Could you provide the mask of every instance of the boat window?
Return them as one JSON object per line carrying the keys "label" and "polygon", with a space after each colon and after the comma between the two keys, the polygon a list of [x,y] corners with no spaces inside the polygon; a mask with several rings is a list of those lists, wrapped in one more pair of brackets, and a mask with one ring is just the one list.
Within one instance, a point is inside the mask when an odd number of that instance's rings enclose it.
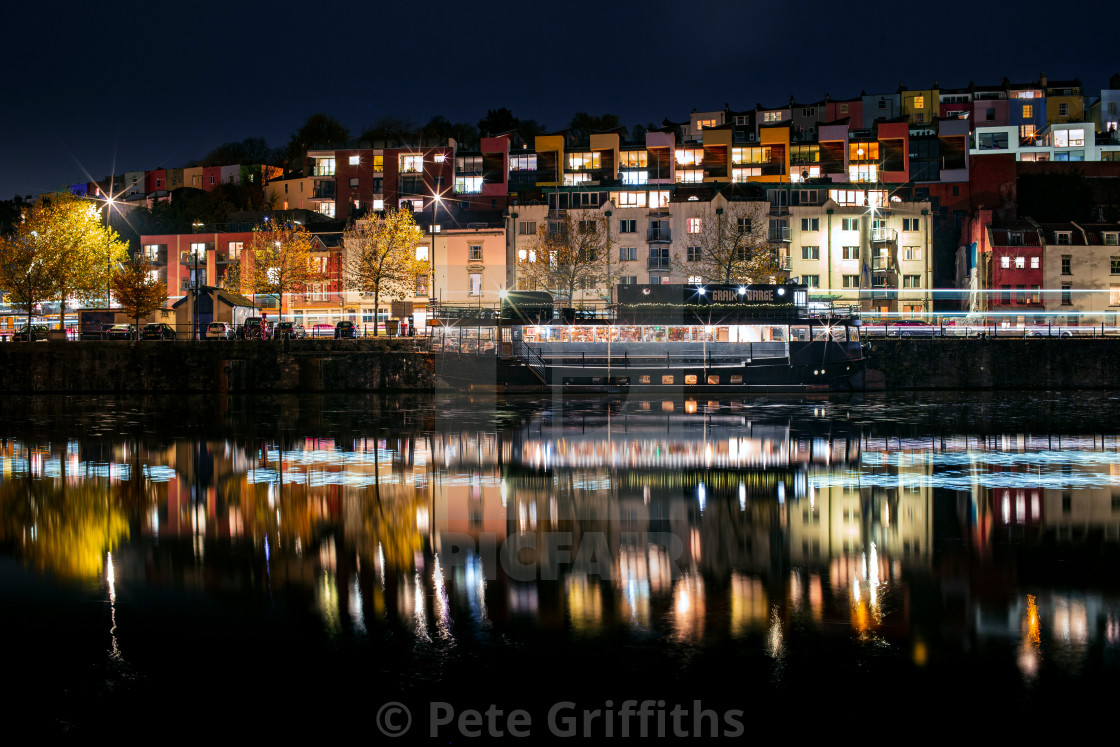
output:
{"label": "boat window", "polygon": [[690,375],[685,375],[685,385],[695,385],[698,381],[698,377],[694,373]]}
{"label": "boat window", "polygon": [[696,341],[709,342],[715,340],[715,328],[710,326],[698,326],[693,329],[694,339]]}
{"label": "boat window", "polygon": [[625,326],[619,328],[619,340],[625,342],[633,342],[642,340],[641,332],[641,328],[636,326]]}
{"label": "boat window", "polygon": [[644,384],[651,384],[651,379],[650,375],[640,375],[639,379],[639,383]]}
{"label": "boat window", "polygon": [[787,328],[783,326],[776,326],[763,328],[763,337],[762,341],[768,341],[785,342],[787,339]]}
{"label": "boat window", "polygon": [[547,326],[541,328],[540,341],[545,342],[568,342],[569,327],[563,326]]}
{"label": "boat window", "polygon": [[725,326],[715,328],[716,336],[716,340],[720,342],[726,342],[730,341],[730,335],[729,328]]}
{"label": "boat window", "polygon": [[707,384],[712,385],[717,385],[720,383],[720,379],[719,375],[708,375],[707,380]]}
{"label": "boat window", "polygon": [[643,341],[648,342],[666,342],[666,328],[661,326],[647,326],[642,328],[643,330]]}
{"label": "boat window", "polygon": [[738,342],[761,342],[763,328],[755,326],[738,326],[737,330]]}
{"label": "boat window", "polygon": [[729,384],[742,384],[742,375],[731,375]]}
{"label": "boat window", "polygon": [[661,378],[661,383],[664,384],[670,384],[668,385],[674,384],[674,375],[663,375]]}
{"label": "boat window", "polygon": [[690,341],[690,327],[670,327],[668,331],[669,341],[671,342]]}
{"label": "boat window", "polygon": [[816,326],[811,329],[812,333],[812,339],[815,341],[828,341],[829,337],[829,328],[822,326]]}
{"label": "boat window", "polygon": [[587,326],[571,326],[571,338],[572,342],[590,342],[595,340],[594,328]]}
{"label": "boat window", "polygon": [[[605,326],[596,326],[591,328],[593,335],[594,342],[608,342],[611,337],[612,328]],[[615,336],[613,339],[617,339]]]}
{"label": "boat window", "polygon": [[809,330],[809,326],[792,326],[790,329],[790,341],[803,341],[805,342],[810,341]]}
{"label": "boat window", "polygon": [[848,340],[847,330],[847,326],[839,325],[832,328],[832,336],[835,341],[844,342]]}
{"label": "boat window", "polygon": [[523,328],[523,338],[525,342],[538,342],[540,338],[540,328],[533,326]]}

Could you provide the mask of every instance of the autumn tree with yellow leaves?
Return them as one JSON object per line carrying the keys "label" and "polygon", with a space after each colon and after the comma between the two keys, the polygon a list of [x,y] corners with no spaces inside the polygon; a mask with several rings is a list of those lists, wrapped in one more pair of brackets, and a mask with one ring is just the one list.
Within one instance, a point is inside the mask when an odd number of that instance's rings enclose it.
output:
{"label": "autumn tree with yellow leaves", "polygon": [[46,301],[59,300],[59,323],[64,328],[67,305],[72,298],[84,303],[103,298],[113,267],[128,260],[128,246],[113,229],[102,224],[100,208],[96,203],[65,191],[42,196],[37,203],[26,209],[20,222],[11,235],[0,237],[0,286],[7,290],[10,303],[25,311],[30,325],[34,307]]}
{"label": "autumn tree with yellow leaves", "polygon": [[429,259],[417,257],[417,246],[423,239],[423,234],[415,224],[412,213],[407,210],[389,210],[385,214],[358,221],[344,233],[343,239],[346,255],[344,277],[347,289],[373,294],[375,310],[383,295],[389,300],[402,300],[415,294],[418,280],[427,276],[431,270]]}
{"label": "autumn tree with yellow leaves", "polygon": [[243,252],[240,269],[242,286],[254,294],[279,294],[279,311],[282,319],[284,311],[284,295],[305,290],[309,284],[325,280],[325,274],[319,268],[318,260],[313,251],[313,237],[301,224],[270,220],[265,225],[254,229],[249,247]]}
{"label": "autumn tree with yellow leaves", "polygon": [[114,272],[111,279],[111,288],[122,308],[134,322],[138,330],[141,320],[163,306],[167,298],[166,284],[160,280],[153,265],[144,257],[139,257],[128,262]]}

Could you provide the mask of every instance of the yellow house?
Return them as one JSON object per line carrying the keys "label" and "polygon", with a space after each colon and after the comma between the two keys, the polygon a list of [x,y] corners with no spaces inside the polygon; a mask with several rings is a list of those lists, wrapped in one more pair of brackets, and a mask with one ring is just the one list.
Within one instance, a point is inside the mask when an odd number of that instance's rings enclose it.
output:
{"label": "yellow house", "polygon": [[921,90],[900,90],[901,104],[901,110],[904,117],[912,124],[930,124],[934,118],[940,116],[940,88]]}
{"label": "yellow house", "polygon": [[[788,182],[790,178],[789,160],[790,156],[790,128],[788,123],[771,126],[762,126],[759,131],[761,156],[761,163],[758,174],[750,173],[748,177],[750,181],[764,182]],[[749,148],[752,152],[756,148]]]}
{"label": "yellow house", "polygon": [[1047,81],[1046,76],[1042,76],[1041,83],[1045,91],[1047,123],[1052,124],[1071,122],[1083,122],[1085,116],[1084,101],[1080,81],[1076,80],[1068,81]]}
{"label": "yellow house", "polygon": [[304,177],[303,178],[275,179],[268,182],[265,187],[266,197],[272,201],[274,209],[284,210],[304,209],[318,211],[319,204],[311,202],[314,186],[314,177]]}

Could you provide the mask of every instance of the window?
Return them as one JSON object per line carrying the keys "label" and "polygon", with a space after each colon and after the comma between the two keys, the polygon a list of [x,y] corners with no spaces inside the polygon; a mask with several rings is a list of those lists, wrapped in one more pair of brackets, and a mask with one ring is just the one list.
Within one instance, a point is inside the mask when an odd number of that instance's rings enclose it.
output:
{"label": "window", "polygon": [[675,172],[676,182],[681,183],[701,183],[703,180],[703,171],[699,169],[679,169]]}
{"label": "window", "polygon": [[913,99],[913,107],[916,109],[924,109],[925,105],[925,96],[915,96]]}
{"label": "window", "polygon": [[778,122],[782,120],[782,112],[778,111],[772,112],[763,112],[763,123],[769,123]]}
{"label": "window", "polygon": [[1059,103],[1059,116],[1069,116],[1069,103]]}
{"label": "window", "polygon": [[619,229],[620,233],[637,233],[636,223],[638,222],[634,219],[625,219],[619,221]]}
{"label": "window", "polygon": [[384,211],[384,199],[374,199],[373,202],[373,210],[378,211]]}
{"label": "window", "polygon": [[1067,284],[1063,284],[1061,288],[1061,305],[1072,305],[1071,294],[1072,285]]}
{"label": "window", "polygon": [[633,150],[629,151],[621,151],[619,155],[620,159],[619,166],[625,168],[646,168],[648,165],[648,152],[644,150]]}
{"label": "window", "polygon": [[1010,285],[1001,285],[1001,304],[1005,305],[1009,305],[1011,301]]}
{"label": "window", "polygon": [[356,166],[360,165],[360,155],[350,155],[349,158],[349,165]]}
{"label": "window", "polygon": [[693,167],[701,165],[703,161],[703,150],[699,148],[678,148],[675,153],[675,160],[678,167]]}
{"label": "window", "polygon": [[819,260],[819,246],[802,246],[802,260]]}
{"label": "window", "polygon": [[1031,269],[1039,269],[1040,265],[1040,257],[1036,256],[1030,257],[1030,265]]}
{"label": "window", "polygon": [[819,231],[819,218],[801,218],[801,231]]}
{"label": "window", "polygon": [[1021,304],[1026,303],[1026,296],[1025,285],[1017,285],[1016,292],[1016,303]]}
{"label": "window", "polygon": [[801,278],[804,284],[812,288],[820,288],[820,275],[814,274],[812,275],[802,275]]}
{"label": "window", "polygon": [[648,184],[649,180],[648,171],[624,171],[620,172],[621,182],[627,185],[643,185]]}
{"label": "window", "polygon": [[379,173],[384,171],[384,155],[374,155],[373,158],[373,171]]}
{"label": "window", "polygon": [[483,177],[479,176],[467,177],[458,175],[455,179],[454,192],[457,194],[480,194],[482,191]]}
{"label": "window", "polygon": [[1034,124],[1022,124],[1020,127],[1020,138],[1024,140],[1029,139],[1034,139],[1036,128]]}
{"label": "window", "polygon": [[469,285],[468,294],[472,296],[479,296],[481,293],[481,273],[471,273],[469,276]]}
{"label": "window", "polygon": [[704,120],[697,120],[696,125],[696,130],[700,131],[705,128],[713,128],[717,126],[717,120],[713,119],[708,119]]}
{"label": "window", "polygon": [[649,274],[649,284],[660,284],[668,282],[668,277],[664,275]]}
{"label": "window", "polygon": [[1031,285],[1031,299],[1032,303],[1041,303],[1041,291],[1039,285]]}
{"label": "window", "polygon": [[423,170],[423,155],[401,155],[399,158],[399,169],[401,173],[421,173]]}
{"label": "window", "polygon": [[160,245],[143,245],[143,256],[150,262],[156,263],[159,261]]}
{"label": "window", "polygon": [[849,105],[846,103],[840,105],[840,113],[843,114],[847,114],[849,110]]}
{"label": "window", "polygon": [[688,262],[699,262],[701,258],[701,247],[691,246],[686,248]]}
{"label": "window", "polygon": [[537,171],[537,154],[524,154],[510,155],[510,171]]}
{"label": "window", "polygon": [[737,218],[737,227],[739,232],[743,234],[748,234],[752,232],[752,218]]}
{"label": "window", "polygon": [[597,151],[579,151],[567,153],[567,169],[575,171],[593,170],[601,168],[601,154]]}
{"label": "window", "polygon": [[842,218],[842,230],[847,231],[859,231],[859,218]]}
{"label": "window", "polygon": [[843,275],[842,278],[843,288],[859,288],[859,275]]}
{"label": "window", "polygon": [[646,193],[642,192],[621,192],[619,193],[614,193],[615,198],[614,202],[619,207],[645,207],[646,203]]}
{"label": "window", "polygon": [[1033,104],[1023,104],[1022,107],[1022,119],[1033,119]]}
{"label": "window", "polygon": [[995,109],[991,108],[985,108],[985,121],[995,121]]}
{"label": "window", "polygon": [[536,235],[537,231],[537,225],[536,221],[519,221],[519,235]]}
{"label": "window", "polygon": [[1010,256],[1002,256],[1000,259],[1000,264],[1001,268],[1006,269],[1010,268]]}
{"label": "window", "polygon": [[1120,305],[1120,284],[1110,284],[1109,299],[1109,306],[1116,306]]}
{"label": "window", "polygon": [[620,276],[619,280],[620,284],[625,285],[633,285],[637,284],[637,276]]}
{"label": "window", "polygon": [[847,260],[859,260],[859,246],[845,246],[842,250],[842,259]]}
{"label": "window", "polygon": [[903,256],[903,260],[922,260],[922,251],[921,247],[915,246],[910,246],[908,247],[904,247]]}
{"label": "window", "polygon": [[884,99],[879,99],[878,102],[878,109],[881,110],[886,110],[887,108],[887,101]]}
{"label": "window", "polygon": [[230,241],[227,245],[228,258],[231,260],[239,260],[241,252],[243,248],[243,242],[238,242]]}
{"label": "window", "polygon": [[1109,245],[1114,246],[1118,245],[1118,237],[1120,237],[1117,232],[1105,232],[1103,235],[1103,241],[1104,245]]}
{"label": "window", "polygon": [[687,221],[687,232],[690,234],[696,234],[700,233],[701,227],[701,218],[689,218]]}
{"label": "window", "polygon": [[619,247],[619,261],[636,261],[637,252],[636,247]]}
{"label": "window", "polygon": [[692,284],[701,285],[704,283],[703,276],[699,275],[689,275],[686,280],[687,283]]}
{"label": "window", "polygon": [[1061,275],[1071,275],[1071,265],[1072,255],[1061,255]]}
{"label": "window", "polygon": [[741,167],[736,167],[732,169],[732,181],[738,183],[746,182],[752,177],[757,176],[761,176],[761,167],[751,167],[747,168]]}
{"label": "window", "polygon": [[920,218],[903,218],[903,232],[915,232],[920,231]]}
{"label": "window", "polygon": [[903,288],[921,288],[921,275],[904,275],[903,281],[904,279]]}
{"label": "window", "polygon": [[482,245],[470,245],[468,251],[468,257],[470,261],[482,261]]}
{"label": "window", "polygon": [[1016,269],[1024,269],[1026,265],[1026,258],[1022,256],[1017,256],[1014,260],[1014,264]]}

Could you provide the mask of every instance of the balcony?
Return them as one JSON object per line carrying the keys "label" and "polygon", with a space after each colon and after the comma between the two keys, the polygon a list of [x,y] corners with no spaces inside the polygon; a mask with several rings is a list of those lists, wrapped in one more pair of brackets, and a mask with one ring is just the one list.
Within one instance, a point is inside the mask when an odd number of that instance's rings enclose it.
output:
{"label": "balcony", "polygon": [[[193,266],[195,263],[196,254],[189,251],[180,252],[179,264],[185,266]],[[204,251],[197,254],[197,262],[199,266],[204,267],[207,261],[207,255]]]}
{"label": "balcony", "polygon": [[771,228],[768,233],[768,240],[774,242],[791,242],[790,228],[787,226],[782,226],[784,227]]}
{"label": "balcony", "polygon": [[872,259],[872,271],[889,271],[893,270],[893,263],[889,256],[874,256]]}
{"label": "balcony", "polygon": [[647,242],[652,243],[667,243],[671,242],[671,232],[669,228],[662,228],[660,229],[649,229],[647,232]]}
{"label": "balcony", "polygon": [[426,194],[423,177],[421,176],[402,176],[399,181],[399,194],[404,195],[422,195]]}
{"label": "balcony", "polygon": [[335,199],[335,184],[332,182],[326,182],[322,183],[318,183],[314,185],[313,192],[311,199],[322,200],[331,200]]}
{"label": "balcony", "polygon": [[790,271],[792,268],[792,259],[788,256],[781,256],[778,261],[779,265],[779,269],[785,271]]}
{"label": "balcony", "polygon": [[332,164],[331,166],[313,166],[310,174],[315,177],[335,177],[335,168]]}
{"label": "balcony", "polygon": [[893,243],[897,241],[897,231],[892,228],[873,228],[871,231],[871,241],[877,243]]}
{"label": "balcony", "polygon": [[658,258],[650,257],[647,262],[647,269],[652,270],[670,270],[670,259],[667,257],[662,257]]}

